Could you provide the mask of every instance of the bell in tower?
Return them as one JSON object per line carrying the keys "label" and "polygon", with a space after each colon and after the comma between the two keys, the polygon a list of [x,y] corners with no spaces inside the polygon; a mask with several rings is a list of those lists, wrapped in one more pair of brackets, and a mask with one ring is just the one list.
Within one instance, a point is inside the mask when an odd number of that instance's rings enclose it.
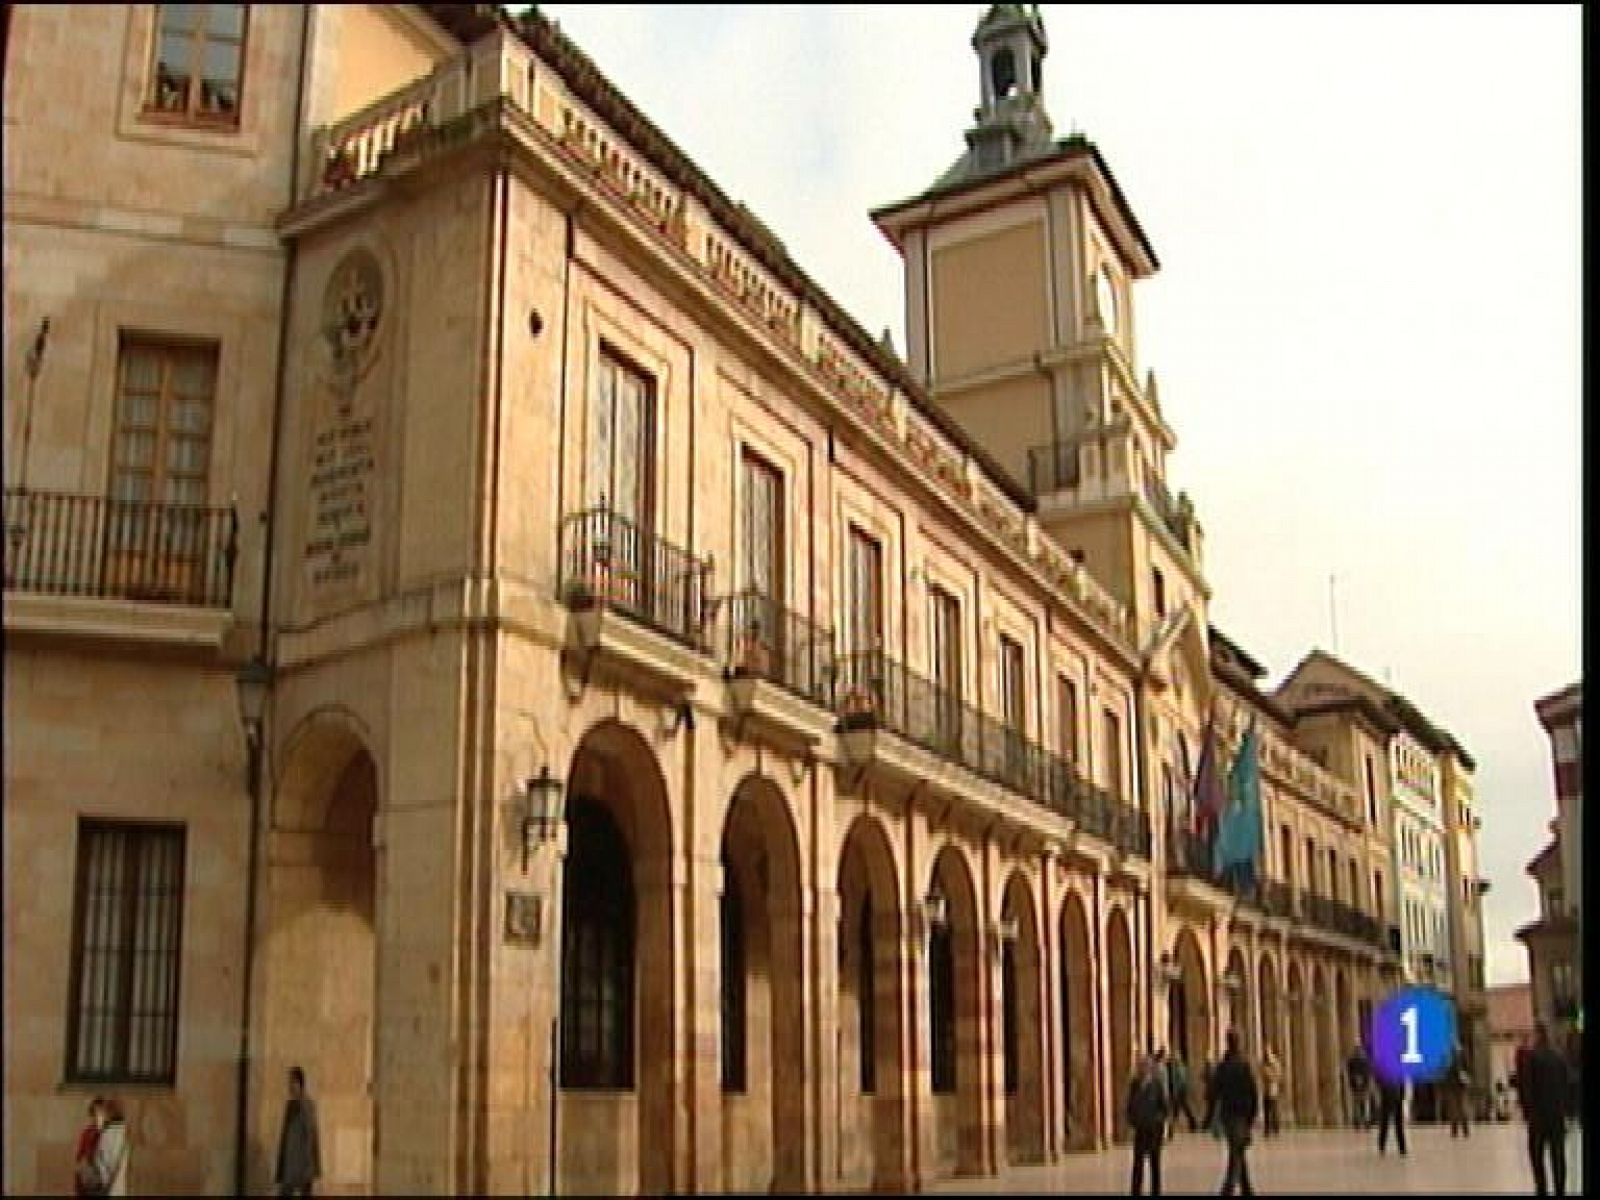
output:
{"label": "bell in tower", "polygon": [[981,104],[974,114],[977,125],[967,132],[969,174],[985,174],[1002,168],[1018,160],[1049,151],[1052,147],[1051,125],[1042,100],[1042,59],[1049,49],[1038,5],[993,4],[975,31],[972,43],[979,59]]}

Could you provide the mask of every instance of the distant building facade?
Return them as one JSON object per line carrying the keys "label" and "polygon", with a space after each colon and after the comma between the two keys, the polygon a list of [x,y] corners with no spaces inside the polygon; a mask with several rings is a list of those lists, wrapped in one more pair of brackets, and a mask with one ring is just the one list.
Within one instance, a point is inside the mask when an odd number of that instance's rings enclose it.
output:
{"label": "distant building facade", "polygon": [[1538,700],[1535,711],[1551,742],[1557,814],[1548,822],[1551,838],[1526,868],[1537,884],[1540,908],[1538,918],[1517,931],[1528,952],[1534,1016],[1547,1024],[1558,1038],[1566,1039],[1579,1025],[1583,1003],[1582,940],[1582,766],[1581,731],[1582,686],[1579,682]]}
{"label": "distant building facade", "polygon": [[[18,5],[6,8],[5,1190],[56,1188],[89,1095],[116,1090],[130,1107],[135,1191],[190,1195],[267,1187],[287,1067],[304,1066],[320,1108],[326,1188],[387,1194],[892,1189],[1106,1145],[1125,1135],[1120,1095],[1137,1053],[1166,1044],[1198,1064],[1219,1054],[1229,1026],[1284,1060],[1287,1116],[1308,1126],[1340,1119],[1339,1066],[1375,999],[1401,978],[1393,742],[1403,724],[1383,705],[1319,717],[1260,690],[1264,668],[1210,623],[1200,524],[1165,472],[1176,438],[1137,359],[1135,285],[1159,264],[1099,151],[1082,137],[1053,140],[1042,96],[1045,31],[1035,8],[992,5],[975,34],[980,106],[964,155],[925,192],[872,214],[906,259],[907,360],[872,339],[546,19],[485,5]],[[1241,897],[1220,882],[1194,829],[1190,787],[1209,726],[1224,768],[1252,724],[1259,738],[1265,836],[1257,889]]]}

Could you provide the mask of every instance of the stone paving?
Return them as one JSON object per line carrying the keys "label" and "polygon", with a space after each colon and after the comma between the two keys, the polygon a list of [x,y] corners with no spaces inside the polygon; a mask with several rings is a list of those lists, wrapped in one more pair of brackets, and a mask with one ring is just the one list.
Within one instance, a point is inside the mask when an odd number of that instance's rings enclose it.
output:
{"label": "stone paving", "polygon": [[[1451,1138],[1446,1125],[1413,1126],[1407,1129],[1408,1155],[1398,1156],[1392,1141],[1385,1156],[1379,1156],[1373,1130],[1295,1130],[1265,1141],[1258,1136],[1250,1148],[1249,1161],[1253,1189],[1259,1195],[1534,1194],[1526,1152],[1525,1125],[1516,1122],[1473,1126],[1469,1139]],[[925,1189],[933,1194],[1129,1194],[1131,1147],[1119,1146],[1105,1153],[1076,1155],[1052,1166],[1010,1168],[998,1177],[943,1179]],[[1205,1134],[1181,1133],[1164,1148],[1163,1192],[1169,1195],[1218,1193],[1226,1157],[1224,1144]],[[1583,1194],[1583,1134],[1575,1125],[1567,1137],[1567,1195]]]}

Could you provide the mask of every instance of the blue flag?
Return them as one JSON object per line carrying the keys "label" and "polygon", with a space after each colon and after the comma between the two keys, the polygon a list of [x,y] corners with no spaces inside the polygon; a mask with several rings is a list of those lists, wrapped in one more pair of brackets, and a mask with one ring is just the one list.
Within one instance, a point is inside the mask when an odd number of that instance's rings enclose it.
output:
{"label": "blue flag", "polygon": [[1256,866],[1262,849],[1263,829],[1256,721],[1253,717],[1237,751],[1228,778],[1229,798],[1213,843],[1213,870],[1220,877],[1231,875],[1245,887],[1253,884]]}

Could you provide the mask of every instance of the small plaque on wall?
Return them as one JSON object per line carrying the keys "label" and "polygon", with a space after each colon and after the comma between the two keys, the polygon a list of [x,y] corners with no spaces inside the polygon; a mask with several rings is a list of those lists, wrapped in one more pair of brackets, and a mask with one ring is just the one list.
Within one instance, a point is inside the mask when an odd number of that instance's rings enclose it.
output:
{"label": "small plaque on wall", "polygon": [[533,944],[538,942],[542,915],[542,897],[533,893],[510,891],[506,895],[505,936],[506,942]]}

